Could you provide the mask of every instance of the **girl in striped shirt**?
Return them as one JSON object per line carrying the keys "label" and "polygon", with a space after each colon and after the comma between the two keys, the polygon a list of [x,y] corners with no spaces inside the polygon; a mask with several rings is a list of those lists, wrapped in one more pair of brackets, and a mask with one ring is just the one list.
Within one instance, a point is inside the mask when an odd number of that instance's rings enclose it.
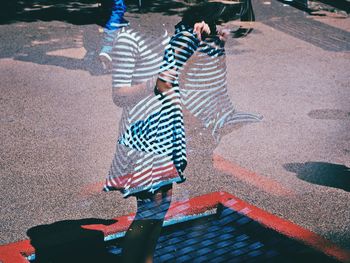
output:
{"label": "girl in striped shirt", "polygon": [[[120,135],[111,168],[105,186],[105,191],[118,190],[122,192],[124,197],[135,196],[137,200],[137,212],[133,222],[126,233],[123,244],[123,262],[152,262],[152,257],[165,215],[170,205],[172,184],[184,182],[185,178],[183,173],[187,164],[185,136],[182,108],[184,105],[203,122],[214,127],[221,127],[226,120],[234,119],[235,110],[229,106],[219,112],[215,112],[219,105],[213,106],[214,112],[207,107],[205,112],[198,111],[198,107],[194,106],[195,97],[191,96],[191,89],[187,88],[182,91],[179,87],[182,72],[188,72],[189,62],[193,54],[203,54],[211,59],[220,58],[224,53],[222,42],[226,36],[222,33],[217,31],[216,24],[223,12],[223,5],[215,4],[208,5],[204,8],[211,8],[202,13],[203,6],[193,12],[187,12],[181,22],[176,26],[174,35],[170,38],[165,30],[156,38],[129,27],[122,28],[115,37],[112,55],[113,102],[118,106],[123,107],[123,111],[120,126]],[[215,99],[210,89],[217,80],[209,78],[209,85],[201,85],[195,94],[203,94],[197,97],[197,101],[209,96]],[[187,73],[186,77],[191,85],[191,74]],[[254,116],[245,116],[246,120],[253,120]],[[222,78],[226,81],[225,72],[221,72]],[[225,82],[221,85],[214,86],[224,88]],[[207,93],[197,92],[205,89]],[[224,96],[220,96],[219,102]],[[196,82],[202,78],[197,78]]]}

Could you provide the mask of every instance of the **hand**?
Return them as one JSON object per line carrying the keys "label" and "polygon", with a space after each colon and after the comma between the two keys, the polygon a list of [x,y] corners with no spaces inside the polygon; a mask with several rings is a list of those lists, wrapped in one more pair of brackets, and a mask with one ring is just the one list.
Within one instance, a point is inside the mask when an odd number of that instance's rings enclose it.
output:
{"label": "hand", "polygon": [[154,90],[158,76],[156,75],[146,81],[139,84],[136,84],[131,86],[115,87],[112,90],[112,95],[113,101],[118,107],[122,107],[134,105],[139,102],[139,101],[152,94]]}
{"label": "hand", "polygon": [[199,40],[201,41],[202,39],[202,35],[204,34],[209,35],[211,32],[208,24],[207,24],[203,21],[199,23],[195,23],[194,26],[194,33],[196,33]]}
{"label": "hand", "polygon": [[230,33],[230,30],[226,28],[221,28],[223,27],[219,28],[218,27],[217,34],[218,36],[221,41],[226,42]]}

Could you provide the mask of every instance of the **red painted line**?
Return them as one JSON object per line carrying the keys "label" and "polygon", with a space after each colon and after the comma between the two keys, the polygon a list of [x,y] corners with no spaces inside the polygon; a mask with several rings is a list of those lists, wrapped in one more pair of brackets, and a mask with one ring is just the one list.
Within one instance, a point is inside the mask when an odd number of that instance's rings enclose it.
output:
{"label": "red painted line", "polygon": [[[295,224],[289,221],[285,220],[247,203],[228,193],[224,192],[215,192],[189,199],[189,200],[172,204],[166,216],[166,220],[172,219],[181,216],[185,216],[199,214],[211,209],[217,207],[220,203],[234,210],[239,212],[269,228],[271,228],[280,233],[300,241],[341,261],[346,262],[350,262],[350,252],[340,248],[331,242],[318,235]],[[0,261],[3,263],[28,263],[24,256],[28,256],[34,253],[34,249],[30,244],[29,240],[26,240],[18,242],[0,246]],[[126,231],[133,220],[134,214],[127,216],[123,216],[113,219],[117,222],[109,226],[101,225],[82,225],[83,228],[101,231],[107,236],[108,235]]]}
{"label": "red painted line", "polygon": [[12,243],[5,245],[1,245],[0,248],[0,262],[5,263],[26,263],[30,262],[22,255],[29,255],[33,253],[34,253],[34,248],[30,245],[30,241],[28,240],[24,240],[18,242]]}
{"label": "red painted line", "polygon": [[85,184],[80,190],[78,194],[79,194],[79,196],[84,198],[88,196],[95,195],[93,194],[101,193],[102,190],[104,185],[104,182],[100,181],[102,182],[96,182]]}
{"label": "red painted line", "polygon": [[134,218],[135,214],[131,214],[127,216],[122,216],[117,218],[113,218],[113,220],[116,220],[116,223],[109,225],[108,226],[100,224],[82,225],[82,228],[101,231],[105,234],[103,235],[106,236],[117,233],[126,231],[130,225]]}
{"label": "red painted line", "polygon": [[215,168],[220,171],[224,173],[229,174],[241,181],[242,181],[268,193],[279,196],[288,196],[295,195],[294,191],[284,186],[278,182],[274,180],[258,174],[248,170],[230,162],[222,157],[218,155],[213,155],[213,163]]}

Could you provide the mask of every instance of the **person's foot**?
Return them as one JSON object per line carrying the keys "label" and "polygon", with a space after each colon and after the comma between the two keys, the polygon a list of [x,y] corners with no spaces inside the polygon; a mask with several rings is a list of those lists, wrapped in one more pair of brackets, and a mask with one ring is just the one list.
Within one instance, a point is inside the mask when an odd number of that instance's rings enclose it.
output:
{"label": "person's foot", "polygon": [[110,22],[110,26],[115,30],[117,30],[123,27],[129,26],[130,22],[129,24],[129,21],[128,21],[123,18],[119,21],[116,21]]}

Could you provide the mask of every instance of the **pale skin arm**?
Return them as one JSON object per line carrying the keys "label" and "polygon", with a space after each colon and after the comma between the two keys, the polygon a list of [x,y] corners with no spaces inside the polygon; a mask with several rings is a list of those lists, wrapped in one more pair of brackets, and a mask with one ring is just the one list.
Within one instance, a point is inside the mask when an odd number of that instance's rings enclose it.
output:
{"label": "pale skin arm", "polygon": [[153,93],[153,90],[156,82],[157,76],[154,76],[154,77],[142,83],[130,86],[114,87],[112,89],[112,96],[114,104],[118,106],[130,105],[131,104],[137,102],[148,95]]}

